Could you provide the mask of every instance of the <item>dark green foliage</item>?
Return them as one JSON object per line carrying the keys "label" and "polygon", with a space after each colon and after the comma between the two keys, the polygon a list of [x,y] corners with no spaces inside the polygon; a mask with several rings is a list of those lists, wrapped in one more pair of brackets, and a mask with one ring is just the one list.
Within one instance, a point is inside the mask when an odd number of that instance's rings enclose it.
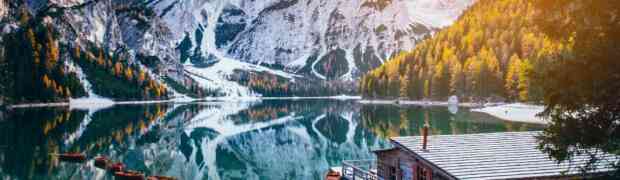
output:
{"label": "dark green foliage", "polygon": [[210,93],[202,88],[198,87],[198,85],[194,84],[189,85],[189,87],[184,86],[184,85],[177,82],[169,77],[167,77],[167,76],[163,78],[164,82],[176,91],[182,94],[185,94],[193,98],[199,98],[211,95]]}
{"label": "dark green foliage", "polygon": [[[614,167],[615,171],[606,175],[600,179],[620,179],[620,161],[604,162],[599,159],[606,153],[620,155],[620,18],[620,4],[614,0],[594,0],[590,1],[570,0],[547,0],[534,2],[534,6],[541,13],[537,14],[537,24],[545,34],[554,39],[574,46],[573,53],[566,53],[551,57],[556,60],[549,64],[550,68],[545,71],[534,71],[534,75],[542,84],[546,109],[542,115],[550,119],[551,123],[539,139],[540,144],[539,148],[561,162],[572,161],[575,154],[584,154],[592,157],[587,161],[593,164],[600,163]],[[579,169],[586,173],[596,170],[597,166],[590,166]]]}
{"label": "dark green foliage", "polygon": [[161,63],[160,59],[156,56],[146,56],[142,54],[138,54],[137,56],[136,54],[136,59],[141,63],[147,67],[153,69],[158,69],[158,66],[162,64]]}
{"label": "dark green foliage", "polygon": [[311,56],[305,61],[305,65],[299,69],[297,71],[298,74],[311,75],[312,75],[312,68],[313,62],[315,62],[318,58],[319,54],[316,50],[315,52],[313,52]]}
{"label": "dark green foliage", "polygon": [[69,152],[68,148],[62,146],[67,135],[78,130],[82,121],[88,112],[82,111],[71,111],[67,108],[24,108],[22,109],[11,109],[3,118],[6,122],[0,122],[0,147],[3,147],[3,163],[0,163],[0,167],[4,176],[8,175],[12,178],[27,179],[45,179],[50,177],[43,177],[39,174],[46,174],[50,172],[50,167],[58,166],[57,160],[48,154],[50,152]]}
{"label": "dark green foliage", "polygon": [[248,86],[250,89],[267,97],[289,97],[296,96],[301,97],[324,96],[347,94],[356,94],[356,84],[353,82],[339,81],[326,81],[318,79],[296,78],[294,82],[282,77],[264,72],[254,72],[236,71],[235,75],[231,77],[231,80],[239,82],[241,85]]}
{"label": "dark green foliage", "polygon": [[[70,147],[74,150],[87,150],[94,154],[107,148],[113,144],[116,146],[125,146],[126,140],[128,138],[136,137],[151,124],[163,117],[169,106],[165,104],[156,104],[158,105],[136,106],[121,106],[98,111],[95,114],[91,115],[92,120],[78,141],[76,141],[74,146]],[[105,145],[93,146],[93,144],[105,142]]]}
{"label": "dark green foliage", "polygon": [[114,57],[110,57],[101,49],[93,49],[93,51],[98,52],[98,57],[93,54],[96,54],[89,51],[80,54],[85,54],[75,61],[83,68],[88,80],[92,85],[92,89],[96,94],[112,98],[118,100],[133,100],[156,99],[165,99],[167,96],[167,92],[163,86],[150,78],[139,66],[130,64],[123,60]]}
{"label": "dark green foliage", "polygon": [[348,63],[346,59],[346,53],[343,49],[338,49],[328,53],[327,55],[323,56],[315,66],[317,72],[324,75],[328,80],[338,79],[348,71]]}
{"label": "dark green foliage", "polygon": [[66,60],[60,56],[67,51],[56,39],[55,28],[39,24],[31,20],[15,32],[5,35],[3,44],[6,55],[6,60],[2,70],[4,74],[5,90],[3,93],[6,97],[9,103],[47,102],[54,101],[65,101],[71,97],[77,97],[84,96],[85,92],[78,79],[75,73],[67,71],[64,61]]}
{"label": "dark green foliage", "polygon": [[363,74],[367,73],[369,71],[378,67],[382,64],[380,58],[375,55],[375,49],[371,47],[367,47],[364,51],[362,50],[361,45],[358,45],[353,51],[354,58],[359,72],[357,73]]}
{"label": "dark green foliage", "polygon": [[192,46],[192,42],[188,33],[186,33],[184,38],[177,47],[176,49],[180,52],[180,61],[182,64],[184,63],[191,57],[192,53],[191,49],[193,45]]}
{"label": "dark green foliage", "polygon": [[217,48],[221,48],[227,45],[236,38],[238,34],[244,31],[246,27],[246,25],[243,19],[239,22],[225,22],[223,18],[231,16],[245,16],[245,13],[241,10],[228,8],[223,10],[222,15],[218,19],[217,25],[215,31],[215,43]]}

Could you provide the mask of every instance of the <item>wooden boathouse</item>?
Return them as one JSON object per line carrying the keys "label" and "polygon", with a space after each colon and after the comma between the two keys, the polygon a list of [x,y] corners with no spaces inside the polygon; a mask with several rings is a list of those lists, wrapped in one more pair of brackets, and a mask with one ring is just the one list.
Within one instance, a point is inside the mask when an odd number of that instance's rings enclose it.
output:
{"label": "wooden boathouse", "polygon": [[[418,180],[486,179],[573,179],[582,176],[580,168],[586,165],[590,157],[586,155],[576,156],[572,161],[559,164],[537,148],[536,136],[541,132],[535,131],[533,132],[509,132],[459,135],[447,135],[396,137],[390,139],[393,148],[375,151],[378,159],[371,161],[343,161],[342,174],[345,179]],[[606,154],[596,164],[596,173],[603,173],[615,169],[609,165],[619,160],[619,156]]]}

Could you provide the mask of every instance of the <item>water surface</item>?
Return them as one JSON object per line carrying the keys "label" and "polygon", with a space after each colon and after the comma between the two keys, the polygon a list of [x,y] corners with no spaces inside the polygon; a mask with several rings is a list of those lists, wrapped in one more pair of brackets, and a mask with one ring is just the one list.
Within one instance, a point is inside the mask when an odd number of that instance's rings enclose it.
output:
{"label": "water surface", "polygon": [[[330,166],[339,166],[342,160],[375,158],[371,151],[390,147],[388,137],[419,135],[424,124],[429,123],[432,134],[455,134],[539,130],[541,125],[509,122],[463,108],[429,107],[382,105],[363,105],[353,101],[319,100],[270,100],[259,102],[212,102],[183,105],[173,104],[116,106],[101,110],[73,110],[66,108],[42,108],[16,109],[0,115],[0,179],[114,179],[111,175],[92,166],[92,158],[103,154],[115,161],[123,162],[131,169],[142,171],[149,175],[162,175],[173,176],[183,179],[322,179],[325,172]],[[83,152],[91,158],[87,163],[80,164],[61,162],[49,154],[63,152]]]}

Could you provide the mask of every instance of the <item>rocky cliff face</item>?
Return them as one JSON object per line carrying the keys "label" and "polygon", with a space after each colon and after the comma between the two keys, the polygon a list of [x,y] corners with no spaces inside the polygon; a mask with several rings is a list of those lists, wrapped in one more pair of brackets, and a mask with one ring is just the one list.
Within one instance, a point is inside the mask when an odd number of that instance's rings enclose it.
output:
{"label": "rocky cliff face", "polygon": [[60,0],[40,1],[30,0],[27,4],[31,11],[38,15],[49,17],[51,23],[55,24],[57,28],[61,30],[62,41],[67,42],[73,42],[83,44],[90,44],[103,47],[113,52],[121,50],[124,50],[132,54],[138,54],[146,56],[154,56],[165,62],[172,62],[179,57],[174,48],[174,43],[170,41],[174,39],[173,35],[163,22],[152,11],[138,1],[96,0]]}
{"label": "rocky cliff face", "polygon": [[176,39],[182,39],[186,34],[198,40],[194,44],[194,48],[200,48],[202,54],[220,53],[240,61],[280,68],[289,72],[307,74],[324,79],[355,79],[368,70],[380,64],[396,52],[408,50],[435,30],[452,22],[472,1],[438,0],[388,0],[384,1],[362,0],[321,0],[317,1],[289,0],[254,1],[231,1],[227,0],[199,1],[160,0],[150,4],[174,32]]}

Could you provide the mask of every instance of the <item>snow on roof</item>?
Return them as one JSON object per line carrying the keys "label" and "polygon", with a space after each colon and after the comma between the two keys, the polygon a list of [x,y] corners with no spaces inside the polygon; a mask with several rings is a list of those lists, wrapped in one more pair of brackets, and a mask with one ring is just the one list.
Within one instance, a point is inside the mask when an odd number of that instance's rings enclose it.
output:
{"label": "snow on roof", "polygon": [[[559,176],[572,175],[579,175],[580,169],[589,161],[589,156],[585,155],[578,155],[570,162],[564,162],[559,164],[544,153],[537,149],[538,144],[535,138],[541,131],[533,131],[531,132],[510,132],[477,134],[455,135],[437,135],[428,137],[428,146],[427,150],[422,150],[421,136],[399,137],[394,137],[390,139],[398,146],[404,147],[424,160],[430,163],[456,179],[504,179]],[[618,161],[620,157],[616,155],[604,154],[598,162],[596,172],[606,172],[614,169],[609,165]]]}

